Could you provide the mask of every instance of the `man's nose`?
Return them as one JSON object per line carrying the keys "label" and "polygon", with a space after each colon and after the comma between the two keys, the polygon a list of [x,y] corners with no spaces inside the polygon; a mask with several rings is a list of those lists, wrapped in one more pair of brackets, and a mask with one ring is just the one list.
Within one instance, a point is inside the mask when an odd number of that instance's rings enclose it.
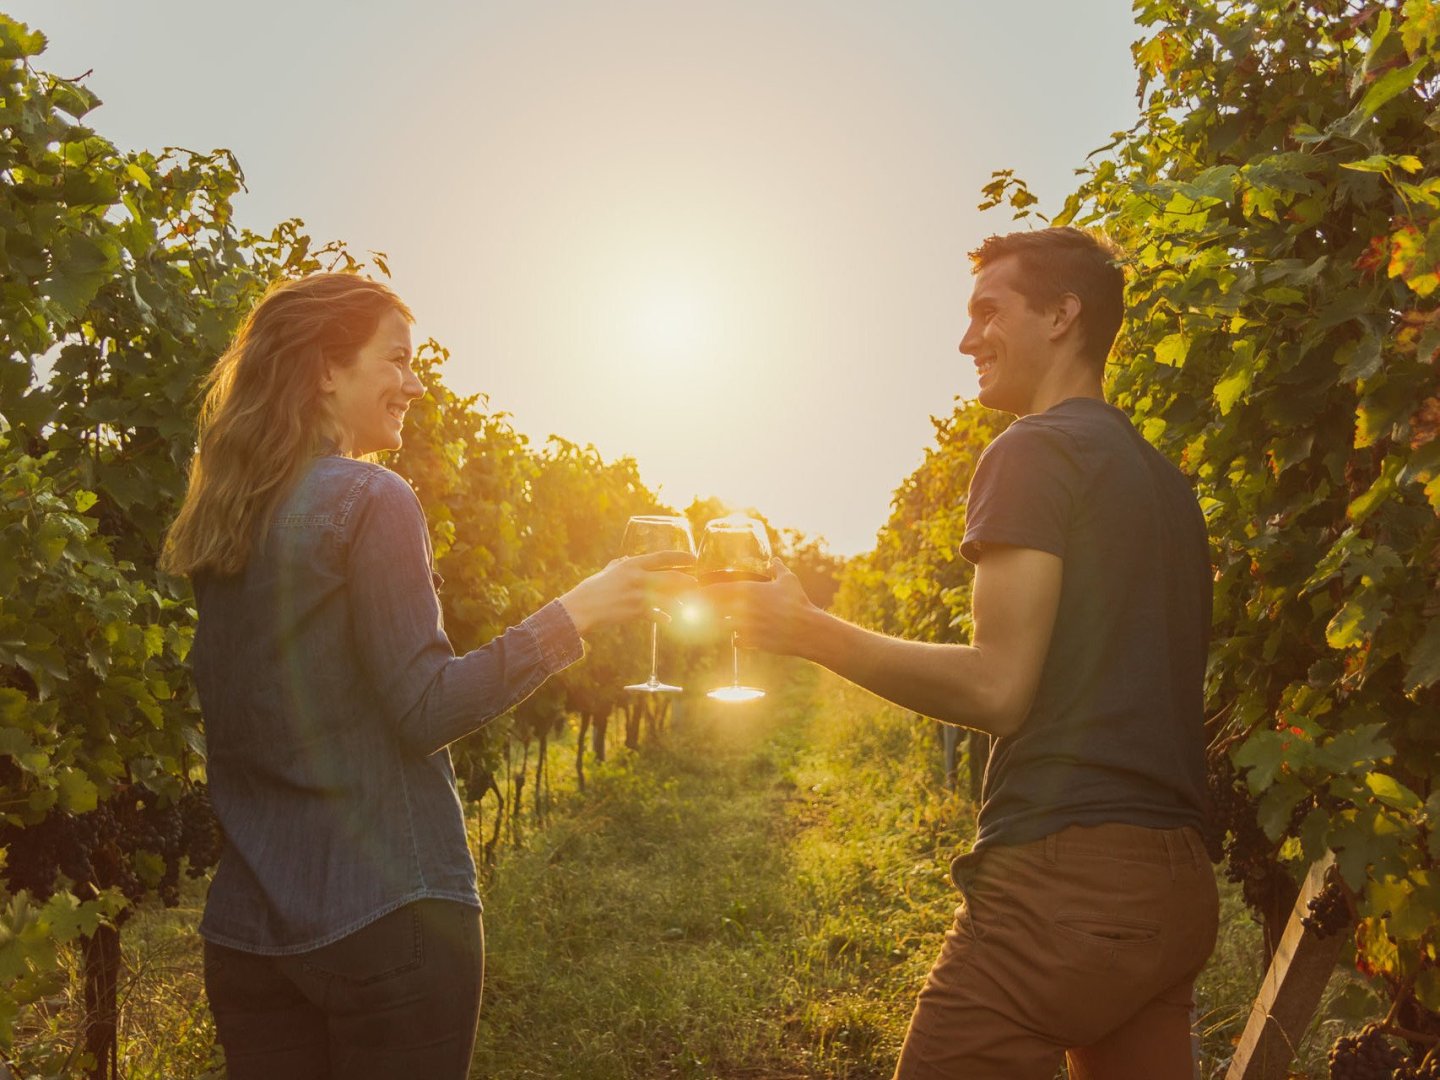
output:
{"label": "man's nose", "polygon": [[964,355],[971,356],[976,354],[978,347],[978,336],[975,323],[971,322],[968,327],[958,346],[959,352]]}

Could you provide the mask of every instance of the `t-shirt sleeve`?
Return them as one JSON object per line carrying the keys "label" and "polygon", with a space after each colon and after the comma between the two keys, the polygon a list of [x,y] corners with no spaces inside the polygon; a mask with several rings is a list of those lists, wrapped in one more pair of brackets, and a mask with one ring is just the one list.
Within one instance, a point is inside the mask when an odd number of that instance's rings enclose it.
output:
{"label": "t-shirt sleeve", "polygon": [[982,455],[971,483],[967,505],[966,528],[961,548],[962,555],[973,564],[979,561],[985,545],[996,544],[1037,549],[1065,558],[1069,528],[1079,491],[1081,472],[1075,445],[1066,434],[1047,425],[1020,420],[997,437]]}

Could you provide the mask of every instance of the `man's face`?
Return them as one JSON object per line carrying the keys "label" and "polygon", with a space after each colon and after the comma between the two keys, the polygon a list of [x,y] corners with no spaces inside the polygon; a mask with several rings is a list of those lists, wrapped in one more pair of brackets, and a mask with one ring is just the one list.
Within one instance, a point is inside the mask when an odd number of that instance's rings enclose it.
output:
{"label": "man's face", "polygon": [[1048,369],[1052,344],[1048,313],[1032,309],[1024,295],[1016,288],[1022,269],[1018,256],[1006,256],[983,267],[976,276],[974,289],[968,305],[970,323],[958,349],[961,353],[974,358],[979,378],[978,400],[986,407],[1023,416],[1032,411],[1031,404]]}

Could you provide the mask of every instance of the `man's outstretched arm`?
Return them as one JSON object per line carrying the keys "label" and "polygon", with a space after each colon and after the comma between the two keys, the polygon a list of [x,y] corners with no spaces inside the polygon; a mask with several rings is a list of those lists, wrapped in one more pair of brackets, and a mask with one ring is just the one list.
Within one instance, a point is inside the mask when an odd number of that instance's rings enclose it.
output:
{"label": "man's outstretched arm", "polygon": [[1035,696],[1059,602],[1063,562],[1058,556],[1034,549],[993,545],[986,547],[975,569],[972,606],[974,631],[971,645],[912,642],[869,631],[822,611],[809,602],[797,578],[781,565],[773,583],[717,586],[712,593],[722,611],[733,618],[743,646],[809,659],[895,704],[942,721],[1000,735],[1013,734],[1022,724]]}

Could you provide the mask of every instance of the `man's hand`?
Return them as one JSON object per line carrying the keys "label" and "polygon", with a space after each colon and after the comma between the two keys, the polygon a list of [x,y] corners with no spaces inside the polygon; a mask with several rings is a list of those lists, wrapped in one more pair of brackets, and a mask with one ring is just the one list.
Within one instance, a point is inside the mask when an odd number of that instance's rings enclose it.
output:
{"label": "man's hand", "polygon": [[764,583],[740,582],[706,587],[702,595],[737,633],[737,642],[740,646],[783,655],[808,656],[815,616],[820,612],[807,596],[797,576],[777,558],[770,562],[772,581]]}

